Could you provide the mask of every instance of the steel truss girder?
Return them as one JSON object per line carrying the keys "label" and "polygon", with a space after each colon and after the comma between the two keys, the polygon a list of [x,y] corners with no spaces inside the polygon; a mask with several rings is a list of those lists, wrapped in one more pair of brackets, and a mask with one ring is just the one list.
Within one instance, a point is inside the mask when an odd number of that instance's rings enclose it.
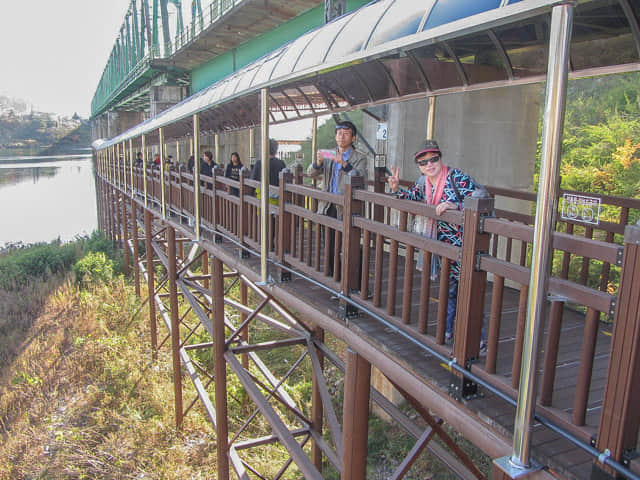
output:
{"label": "steel truss girder", "polygon": [[[249,439],[238,437],[246,427],[247,421],[229,443],[229,458],[238,476],[249,479],[247,470],[262,478],[258,471],[239,457],[238,451],[279,442],[286,448],[290,456],[275,478],[281,478],[291,463],[295,463],[307,478],[323,478],[302,448],[311,437],[337,471],[341,469],[342,434],[339,422],[334,410],[318,352],[344,372],[344,366],[339,357],[314,337],[308,326],[299,320],[285,307],[245,276],[237,272],[225,272],[224,277],[232,277],[245,283],[261,300],[257,307],[251,307],[226,296],[229,292],[225,292],[224,304],[247,316],[239,325],[235,325],[225,311],[225,326],[229,333],[225,340],[227,347],[224,358],[258,408],[252,417],[260,411],[277,434]],[[461,478],[485,478],[469,460],[462,458],[462,462],[441,446],[429,441],[437,434],[447,443],[453,442],[440,427],[441,420],[434,417],[407,393],[400,391],[430,426],[423,431],[396,407],[372,387],[372,399],[410,434],[418,440],[391,478],[401,479],[422,450],[426,447]],[[213,338],[210,318],[211,292],[200,283],[211,277],[193,274],[189,269],[202,255],[203,251],[197,252],[198,244],[194,244],[188,258],[177,273],[176,283],[188,308],[179,320],[187,329],[189,338],[201,324]],[[318,379],[318,386],[326,421],[335,448],[328,444],[320,432],[311,425],[311,420],[297,407],[282,385],[307,355],[310,359],[312,370]],[[182,413],[186,414],[200,399],[214,428],[216,427],[216,412],[207,389],[215,379],[204,367],[190,357],[188,352],[212,346],[211,342],[187,345],[188,338],[180,342],[180,356],[183,367],[194,385],[197,395]],[[296,345],[305,346],[305,351],[279,382],[257,354],[261,352]],[[239,332],[257,320],[291,337],[289,339],[251,344],[242,339]],[[171,330],[170,310],[162,299],[167,297],[159,291],[170,281],[166,274],[152,295],[170,335]],[[170,260],[165,254],[167,242],[159,237],[166,231],[165,227],[153,233],[153,254],[166,271]],[[289,428],[268,401],[274,398],[303,424],[300,428]],[[259,372],[271,386],[243,367],[235,355],[248,355]],[[194,327],[187,326],[184,320],[190,311],[196,314],[199,324]],[[268,304],[286,321],[280,321],[262,312]],[[136,259],[146,280],[145,262]],[[201,376],[207,377],[204,383]],[[129,217],[138,224],[137,219]],[[132,241],[128,244],[132,250]]]}

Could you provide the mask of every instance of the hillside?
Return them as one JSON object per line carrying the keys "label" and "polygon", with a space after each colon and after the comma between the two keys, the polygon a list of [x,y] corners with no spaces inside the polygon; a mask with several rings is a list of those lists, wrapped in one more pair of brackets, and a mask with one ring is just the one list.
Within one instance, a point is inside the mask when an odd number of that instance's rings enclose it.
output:
{"label": "hillside", "polygon": [[80,148],[87,148],[90,143],[90,129],[88,121],[81,119],[77,114],[70,117],[58,116],[54,114],[29,110],[25,102],[23,101],[0,96],[0,150],[8,152],[39,154],[72,153]]}

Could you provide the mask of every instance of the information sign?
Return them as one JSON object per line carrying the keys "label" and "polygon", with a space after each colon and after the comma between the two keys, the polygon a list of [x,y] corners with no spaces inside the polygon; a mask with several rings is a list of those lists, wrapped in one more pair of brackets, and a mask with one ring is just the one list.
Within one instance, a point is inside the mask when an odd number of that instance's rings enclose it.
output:
{"label": "information sign", "polygon": [[599,221],[601,206],[601,199],[597,197],[591,197],[565,193],[563,196],[563,201],[561,213],[561,217],[562,219],[586,223],[595,225],[599,225]]}

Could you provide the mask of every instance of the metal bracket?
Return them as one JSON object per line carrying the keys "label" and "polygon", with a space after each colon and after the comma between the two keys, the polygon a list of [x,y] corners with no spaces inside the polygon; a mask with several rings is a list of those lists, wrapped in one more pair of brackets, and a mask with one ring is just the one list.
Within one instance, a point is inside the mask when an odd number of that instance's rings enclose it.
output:
{"label": "metal bracket", "polygon": [[359,309],[350,303],[345,302],[341,301],[339,307],[339,312],[342,320],[347,321],[352,318],[358,317],[361,313]]}
{"label": "metal bracket", "polygon": [[475,256],[474,266],[474,270],[476,271],[480,271],[480,269],[481,259],[484,257],[489,256],[488,252],[481,251],[483,252],[477,252]]}
{"label": "metal bracket", "polygon": [[484,227],[485,219],[490,218],[496,218],[495,213],[491,212],[492,213],[488,213],[480,214],[478,221],[478,232],[482,234],[486,233],[484,229]]}
{"label": "metal bracket", "polygon": [[617,250],[616,261],[616,266],[621,266],[623,261],[624,253],[624,248],[623,246],[619,246]]}
{"label": "metal bracket", "polygon": [[495,459],[494,462],[500,469],[512,479],[516,479],[520,477],[523,477],[537,471],[541,470],[544,467],[531,459],[529,467],[523,467],[519,466],[512,462],[512,458],[507,456]]}
{"label": "metal bracket", "polygon": [[609,310],[609,314],[612,319],[614,317],[617,304],[617,300],[614,296],[611,300]]}

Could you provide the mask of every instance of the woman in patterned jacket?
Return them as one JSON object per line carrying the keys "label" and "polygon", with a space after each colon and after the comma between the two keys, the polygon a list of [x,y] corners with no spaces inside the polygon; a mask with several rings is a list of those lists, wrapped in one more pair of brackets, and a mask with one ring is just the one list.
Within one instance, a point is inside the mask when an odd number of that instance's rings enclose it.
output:
{"label": "woman in patterned jacket", "polygon": [[[464,198],[470,195],[477,187],[473,178],[456,168],[449,168],[442,162],[442,154],[436,141],[427,139],[414,155],[414,160],[422,175],[411,189],[406,190],[399,187],[399,167],[394,169],[387,181],[392,191],[398,198],[424,202],[435,207],[436,213],[439,217],[447,210],[462,210]],[[462,246],[462,227],[440,220],[436,221],[427,217],[425,222],[424,235],[457,246]],[[460,269],[460,264],[456,261],[450,261],[449,290],[445,336],[447,343],[451,343],[453,339],[453,330],[457,307],[457,297]]]}

